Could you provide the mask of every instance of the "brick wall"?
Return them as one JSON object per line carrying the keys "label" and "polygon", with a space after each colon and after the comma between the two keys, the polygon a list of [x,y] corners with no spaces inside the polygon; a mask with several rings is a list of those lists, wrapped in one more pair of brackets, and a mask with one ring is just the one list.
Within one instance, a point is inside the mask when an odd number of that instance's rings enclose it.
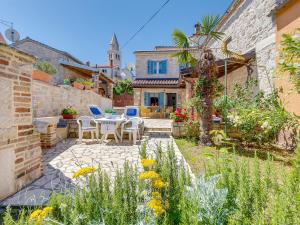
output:
{"label": "brick wall", "polygon": [[33,67],[31,66],[35,60],[33,57],[10,48],[6,45],[0,44],[0,104],[1,108],[0,113],[0,175],[1,179],[0,186],[0,200],[7,197],[42,175],[42,154],[40,144],[40,135],[37,133],[32,125],[32,80],[31,76]]}
{"label": "brick wall", "polygon": [[103,97],[97,94],[92,91],[86,90],[81,90],[74,88],[70,86],[55,86],[39,81],[33,80],[32,92],[33,98],[33,117],[39,117],[56,116],[60,115],[62,109],[68,106],[72,106],[78,111],[79,115],[89,115],[87,105],[94,104],[100,106],[103,110],[106,108],[112,108],[112,100],[108,98]]}
{"label": "brick wall", "polygon": [[113,98],[113,106],[116,107],[121,107],[130,106],[134,105],[134,99],[133,95],[128,95],[126,92],[125,94],[119,95],[114,95]]}

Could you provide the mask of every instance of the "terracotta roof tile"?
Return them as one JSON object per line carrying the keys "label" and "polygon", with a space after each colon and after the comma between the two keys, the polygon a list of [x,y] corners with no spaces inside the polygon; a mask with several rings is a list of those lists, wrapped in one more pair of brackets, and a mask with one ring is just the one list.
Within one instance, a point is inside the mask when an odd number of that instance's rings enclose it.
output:
{"label": "terracotta roof tile", "polygon": [[182,87],[182,84],[178,78],[153,78],[149,79],[145,78],[144,79],[140,78],[138,78],[134,80],[133,85],[134,88],[149,87],[154,87],[152,88],[159,87],[166,87],[177,88]]}

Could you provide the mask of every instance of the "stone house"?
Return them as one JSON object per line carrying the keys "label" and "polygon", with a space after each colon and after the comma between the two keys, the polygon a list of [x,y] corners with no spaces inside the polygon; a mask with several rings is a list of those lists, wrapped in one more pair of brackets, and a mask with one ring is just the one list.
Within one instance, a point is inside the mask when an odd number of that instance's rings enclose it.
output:
{"label": "stone house", "polygon": [[[231,4],[222,17],[217,30],[225,33],[225,37],[220,41],[211,41],[210,46],[214,51],[219,69],[218,77],[221,83],[225,84],[224,61],[226,57],[222,54],[221,49],[222,44],[225,39],[230,38],[231,40],[228,44],[228,49],[245,56],[246,60],[243,64],[227,58],[228,65],[227,88],[229,93],[232,91],[235,84],[243,84],[251,77],[258,79],[258,89],[263,91],[269,93],[276,88],[281,88],[286,92],[281,96],[286,104],[286,109],[300,115],[300,98],[299,94],[293,93],[288,93],[291,86],[288,81],[287,76],[282,79],[276,65],[278,53],[278,49],[282,33],[291,31],[300,26],[300,2],[296,0],[233,0]],[[193,88],[193,78],[192,71],[183,71],[182,74],[186,81],[190,83],[190,87]]]}
{"label": "stone house", "polygon": [[147,108],[156,107],[155,111],[159,112],[170,107],[174,110],[176,107],[181,106],[185,103],[185,83],[181,80],[179,71],[180,69],[176,59],[173,55],[178,51],[176,48],[168,46],[157,46],[153,51],[136,51],[134,52],[136,59],[136,78],[133,83],[134,93],[134,104]]}
{"label": "stone house", "polygon": [[32,55],[38,59],[44,61],[50,62],[57,70],[57,74],[53,78],[53,82],[56,84],[63,84],[64,79],[77,78],[81,78],[90,79],[94,78],[97,73],[97,77],[100,81],[99,86],[99,93],[105,96],[112,98],[112,91],[113,81],[107,77],[96,68],[91,67],[88,62],[85,64],[81,61],[69,53],[57,49],[45,44],[32,39],[27,37],[13,44],[12,43],[12,47]]}
{"label": "stone house", "polygon": [[[72,55],[64,51],[59,50],[50,46],[40,42],[32,39],[28,37],[24,38],[19,41],[12,44],[12,47],[32,55],[36,57],[37,59],[51,63],[57,69],[57,73],[54,80],[55,83],[62,84],[65,77],[66,78],[74,76],[74,71],[68,68],[64,67],[64,66],[63,62],[76,64],[83,65],[84,63]],[[83,76],[84,78],[84,75],[78,74],[76,73],[75,75],[79,77]]]}

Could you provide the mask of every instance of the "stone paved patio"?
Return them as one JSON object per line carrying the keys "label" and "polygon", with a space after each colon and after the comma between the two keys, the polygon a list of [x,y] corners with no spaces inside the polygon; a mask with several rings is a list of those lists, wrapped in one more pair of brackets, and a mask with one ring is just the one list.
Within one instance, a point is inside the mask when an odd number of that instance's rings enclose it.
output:
{"label": "stone paved patio", "polygon": [[[82,167],[99,166],[108,173],[109,177],[113,177],[118,169],[122,169],[125,161],[127,161],[132,165],[136,165],[140,170],[141,168],[139,153],[140,142],[137,146],[125,141],[121,144],[117,144],[113,141],[99,144],[90,140],[85,143],[80,144],[76,144],[76,139],[68,139],[59,143],[58,143],[56,147],[48,150],[44,157],[44,175],[39,179],[10,197],[1,202],[0,205],[42,205],[46,203],[53,191],[62,192],[66,189],[72,189],[78,184],[76,180],[72,179],[72,174]],[[182,156],[172,137],[171,137],[163,133],[157,133],[145,138],[144,141],[147,140],[147,151],[150,153],[155,150],[157,145],[161,144],[162,148],[166,150],[168,144],[173,143],[178,160],[182,160]]]}

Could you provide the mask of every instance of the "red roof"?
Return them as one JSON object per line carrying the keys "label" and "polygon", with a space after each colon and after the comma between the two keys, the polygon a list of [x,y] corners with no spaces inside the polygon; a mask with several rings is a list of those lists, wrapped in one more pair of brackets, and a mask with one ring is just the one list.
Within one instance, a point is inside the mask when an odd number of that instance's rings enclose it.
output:
{"label": "red roof", "polygon": [[134,80],[133,85],[134,88],[140,88],[144,87],[159,88],[163,87],[170,88],[177,88],[184,87],[184,83],[183,83],[177,78],[156,78],[146,79],[138,78]]}

